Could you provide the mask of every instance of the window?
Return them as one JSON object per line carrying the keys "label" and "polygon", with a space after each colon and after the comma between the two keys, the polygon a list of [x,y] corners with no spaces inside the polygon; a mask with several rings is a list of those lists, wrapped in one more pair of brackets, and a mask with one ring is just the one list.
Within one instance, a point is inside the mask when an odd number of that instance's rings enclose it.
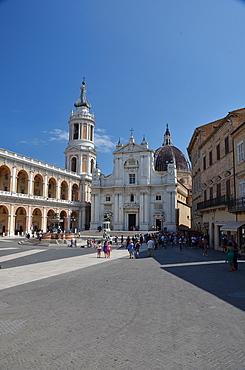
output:
{"label": "window", "polygon": [[220,144],[218,144],[216,148],[217,160],[221,159],[220,158]]}
{"label": "window", "polygon": [[210,199],[213,199],[213,187],[210,187]]}
{"label": "window", "polygon": [[129,174],[129,184],[135,184],[135,174]]}
{"label": "window", "polygon": [[74,134],[73,139],[75,139],[73,140],[78,139],[79,126],[78,123],[75,123],[74,126]]}
{"label": "window", "polygon": [[216,190],[217,194],[216,196],[219,197],[221,197],[221,184],[219,183],[218,182]]}
{"label": "window", "polygon": [[110,202],[108,201],[110,201],[110,196],[106,196],[106,201]]}
{"label": "window", "polygon": [[228,135],[225,139],[225,154],[228,154],[229,152],[229,139]]}
{"label": "window", "polygon": [[245,181],[241,181],[242,182],[239,182],[238,187],[239,189],[238,188],[239,194],[239,198],[245,197]]}
{"label": "window", "polygon": [[156,200],[160,201],[161,199],[161,195],[156,195]]}
{"label": "window", "polygon": [[204,201],[208,200],[207,199],[207,192],[208,191],[204,190]]}
{"label": "window", "polygon": [[134,202],[134,195],[132,193],[130,196],[130,201],[133,202]]}
{"label": "window", "polygon": [[206,170],[206,157],[203,157],[203,170]]}
{"label": "window", "polygon": [[226,182],[226,195],[229,196],[230,194],[230,180],[229,178]]}
{"label": "window", "polygon": [[238,143],[237,146],[237,155],[238,163],[240,163],[244,161],[244,145],[243,141],[242,141]]}
{"label": "window", "polygon": [[213,163],[212,156],[212,151],[210,151],[209,154],[209,165],[210,167]]}
{"label": "window", "polygon": [[71,161],[71,170],[72,172],[76,172],[77,162],[77,161],[76,157],[73,157]]}

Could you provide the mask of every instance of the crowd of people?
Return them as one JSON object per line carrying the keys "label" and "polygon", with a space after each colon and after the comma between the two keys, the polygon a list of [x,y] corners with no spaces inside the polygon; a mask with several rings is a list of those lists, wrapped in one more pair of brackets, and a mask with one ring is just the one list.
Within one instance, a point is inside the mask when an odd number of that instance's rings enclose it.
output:
{"label": "crowd of people", "polygon": [[[113,244],[114,242],[117,247],[125,247],[128,251],[130,259],[137,258],[139,257],[140,248],[144,242],[147,245],[148,257],[152,257],[152,251],[158,249],[162,248],[164,249],[178,247],[180,251],[190,248],[191,249],[198,248],[202,249],[203,256],[208,256],[209,243],[207,235],[190,235],[184,232],[173,233],[165,231],[167,232],[150,232],[143,235],[142,233],[138,233],[133,236],[124,237],[122,234],[121,237],[116,236],[112,238],[109,233],[104,232],[102,240],[98,241],[94,239],[88,238],[87,243],[87,247],[96,247],[98,259],[102,256],[102,251],[105,258],[110,258]],[[240,258],[240,252],[236,242],[235,242],[232,236],[228,241],[227,238],[223,238],[222,243],[223,249],[226,256],[225,260],[229,265],[229,271],[236,271],[238,267],[237,259]]]}

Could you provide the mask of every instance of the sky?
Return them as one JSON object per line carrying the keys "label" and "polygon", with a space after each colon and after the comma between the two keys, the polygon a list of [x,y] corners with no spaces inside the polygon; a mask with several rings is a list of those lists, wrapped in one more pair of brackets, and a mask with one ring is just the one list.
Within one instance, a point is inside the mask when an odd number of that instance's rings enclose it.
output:
{"label": "sky", "polygon": [[0,0],[0,43],[1,47],[0,70],[0,147],[27,156],[64,168],[65,158],[64,154],[68,139],[68,120],[75,101],[79,98],[82,79],[86,79],[87,97],[92,106],[90,112],[95,114],[95,146],[98,153],[97,162],[101,172],[108,176],[113,170],[113,152],[119,139],[124,145],[128,142],[132,127],[135,142],[140,144],[144,135],[150,148],[155,150],[162,145],[167,122],[174,144],[188,157],[186,149],[196,127],[225,117],[230,111],[245,107],[245,50],[244,46],[245,34],[244,20],[245,16],[245,1],[239,0],[130,0]]}

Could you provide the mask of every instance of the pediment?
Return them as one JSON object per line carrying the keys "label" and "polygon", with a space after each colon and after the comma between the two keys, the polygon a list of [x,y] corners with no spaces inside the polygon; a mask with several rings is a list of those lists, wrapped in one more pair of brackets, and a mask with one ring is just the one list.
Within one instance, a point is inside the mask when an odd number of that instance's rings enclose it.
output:
{"label": "pediment", "polygon": [[140,152],[145,151],[143,152],[152,151],[149,149],[147,149],[138,144],[134,143],[128,143],[119,148],[115,151],[114,150],[113,154],[119,153],[136,152]]}

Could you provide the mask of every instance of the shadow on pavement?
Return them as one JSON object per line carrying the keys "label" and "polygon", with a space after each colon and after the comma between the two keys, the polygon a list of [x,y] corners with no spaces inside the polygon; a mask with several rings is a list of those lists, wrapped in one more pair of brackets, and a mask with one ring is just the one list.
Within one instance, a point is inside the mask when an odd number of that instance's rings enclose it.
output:
{"label": "shadow on pavement", "polygon": [[[225,301],[242,310],[245,310],[245,263],[244,259],[238,260],[238,271],[228,272],[229,266],[225,261],[225,254],[222,252],[214,250],[209,250],[209,254],[206,258],[202,255],[203,251],[200,249],[183,249],[181,253],[177,248],[168,248],[153,251],[152,257],[160,264],[162,269],[212,294]],[[200,263],[202,262],[211,262],[204,264],[191,264],[194,263]],[[143,258],[147,256],[146,252],[142,253]]]}

